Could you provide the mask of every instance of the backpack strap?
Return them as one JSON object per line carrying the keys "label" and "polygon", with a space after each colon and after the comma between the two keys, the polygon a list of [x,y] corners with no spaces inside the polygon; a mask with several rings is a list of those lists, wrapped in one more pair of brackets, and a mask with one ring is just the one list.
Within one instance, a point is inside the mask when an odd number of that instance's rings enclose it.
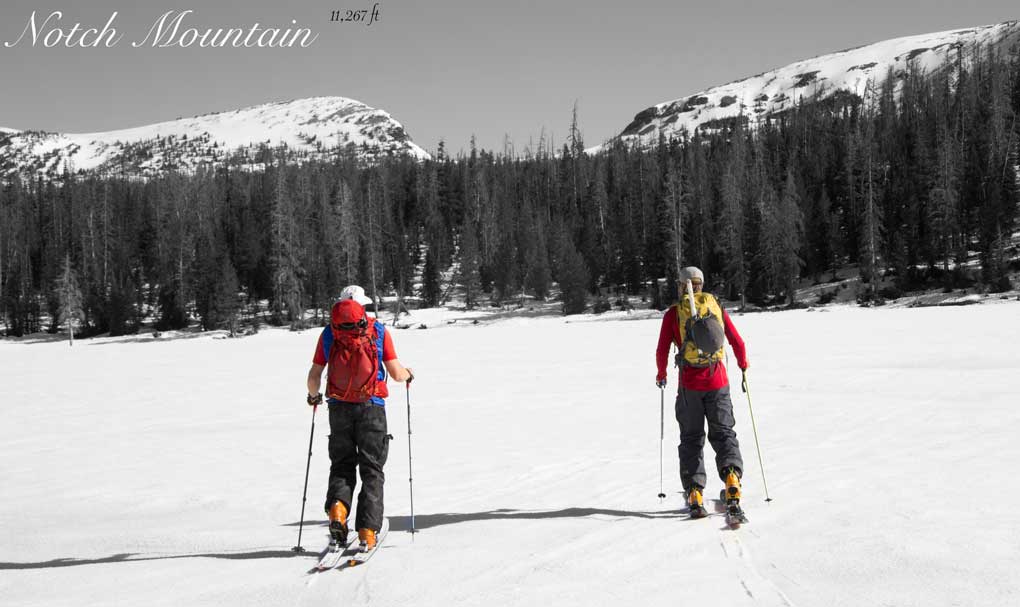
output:
{"label": "backpack strap", "polygon": [[385,336],[386,331],[385,326],[382,322],[377,319],[373,319],[373,324],[375,331],[374,346],[375,344],[379,370],[377,376],[377,381],[385,381],[387,377],[385,367],[383,363]]}
{"label": "backpack strap", "polygon": [[675,314],[675,330],[676,334],[674,340],[679,349],[684,340],[680,325],[681,323],[681,304],[678,303],[673,306]]}
{"label": "backpack strap", "polygon": [[679,302],[674,305],[675,315],[675,325],[676,331],[675,342],[677,346],[677,352],[674,361],[676,367],[681,368],[686,364],[684,353],[690,338],[689,327],[681,327],[682,319],[682,303]]}
{"label": "backpack strap", "polygon": [[331,348],[334,338],[331,325],[327,325],[323,330],[322,337],[322,341],[323,351],[325,359],[328,364]]}

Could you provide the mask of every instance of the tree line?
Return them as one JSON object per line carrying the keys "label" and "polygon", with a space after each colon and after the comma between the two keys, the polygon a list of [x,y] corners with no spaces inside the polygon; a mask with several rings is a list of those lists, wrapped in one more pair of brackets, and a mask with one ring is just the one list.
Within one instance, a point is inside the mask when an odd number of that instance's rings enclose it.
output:
{"label": "tree line", "polygon": [[[431,161],[389,156],[369,164],[352,148],[338,149],[331,160],[312,159],[282,147],[253,151],[264,170],[250,171],[252,159],[237,156],[221,165],[141,179],[107,174],[67,173],[54,179],[12,177],[0,187],[0,309],[9,335],[53,330],[75,317],[80,334],[135,332],[148,317],[161,329],[182,328],[195,319],[209,330],[264,318],[296,326],[321,321],[344,284],[361,283],[372,296],[414,297],[428,307],[457,297],[469,307],[558,294],[568,314],[607,305],[607,293],[646,294],[658,308],[675,298],[678,267],[702,266],[713,290],[732,300],[762,304],[793,302],[796,281],[809,277],[820,283],[851,263],[859,268],[867,298],[881,279],[901,290],[969,285],[976,280],[992,290],[1007,290],[1017,254],[1011,243],[1017,221],[1017,162],[1020,104],[1020,62],[1015,55],[998,56],[990,50],[958,48],[956,61],[931,74],[913,67],[887,75],[861,98],[848,92],[805,100],[790,110],[749,126],[747,115],[702,126],[697,132],[642,148],[615,141],[593,156],[586,153],[575,110],[566,142],[557,147],[545,140],[519,152],[508,146],[499,153],[476,148],[450,156],[442,143]],[[965,263],[977,259],[976,275]]]}

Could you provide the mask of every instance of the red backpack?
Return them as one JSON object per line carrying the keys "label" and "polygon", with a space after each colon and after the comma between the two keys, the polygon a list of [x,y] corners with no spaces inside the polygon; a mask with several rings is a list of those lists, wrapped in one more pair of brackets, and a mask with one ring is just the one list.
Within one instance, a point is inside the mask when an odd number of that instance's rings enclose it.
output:
{"label": "red backpack", "polygon": [[366,326],[347,330],[328,327],[325,332],[332,336],[331,340],[324,334],[324,347],[328,362],[326,397],[345,402],[365,402],[376,396],[379,370],[379,355],[375,342],[377,335],[375,320],[369,320]]}

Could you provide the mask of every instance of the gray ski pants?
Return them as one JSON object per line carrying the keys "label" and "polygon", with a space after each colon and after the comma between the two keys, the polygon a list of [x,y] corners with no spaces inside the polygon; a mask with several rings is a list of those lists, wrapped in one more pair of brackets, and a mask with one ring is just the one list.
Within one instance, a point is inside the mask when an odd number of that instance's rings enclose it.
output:
{"label": "gray ski pants", "polygon": [[723,471],[729,467],[734,467],[740,476],[743,466],[738,441],[734,429],[735,423],[729,385],[718,390],[710,391],[697,391],[681,388],[675,403],[675,414],[680,427],[681,441],[678,448],[681,479],[685,492],[694,486],[704,489],[706,482],[706,473],[704,464],[705,424],[707,419],[708,431],[707,437],[715,452],[716,469],[721,479],[725,477]]}
{"label": "gray ski pants", "polygon": [[384,466],[387,460],[390,437],[387,432],[386,408],[369,402],[361,403],[334,402],[329,405],[330,432],[328,447],[331,464],[325,506],[326,512],[336,500],[343,501],[350,513],[356,480],[356,469],[360,469],[362,484],[358,498],[357,515],[354,528],[380,530],[383,519]]}

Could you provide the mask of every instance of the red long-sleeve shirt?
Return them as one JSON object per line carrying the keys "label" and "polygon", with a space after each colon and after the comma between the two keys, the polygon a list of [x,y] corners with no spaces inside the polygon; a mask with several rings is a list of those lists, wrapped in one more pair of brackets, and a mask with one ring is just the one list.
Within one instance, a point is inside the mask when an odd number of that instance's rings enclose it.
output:
{"label": "red long-sleeve shirt", "polygon": [[[721,361],[708,367],[695,367],[687,365],[682,366],[680,382],[685,389],[700,391],[718,390],[729,383],[725,365]],[[671,346],[674,342],[682,350],[682,341],[677,331],[677,319],[675,307],[670,307],[663,316],[656,352],[657,380],[664,380],[667,376],[667,367]],[[725,310],[721,310],[726,338],[734,352],[739,368],[746,369],[747,363],[745,344]]]}

